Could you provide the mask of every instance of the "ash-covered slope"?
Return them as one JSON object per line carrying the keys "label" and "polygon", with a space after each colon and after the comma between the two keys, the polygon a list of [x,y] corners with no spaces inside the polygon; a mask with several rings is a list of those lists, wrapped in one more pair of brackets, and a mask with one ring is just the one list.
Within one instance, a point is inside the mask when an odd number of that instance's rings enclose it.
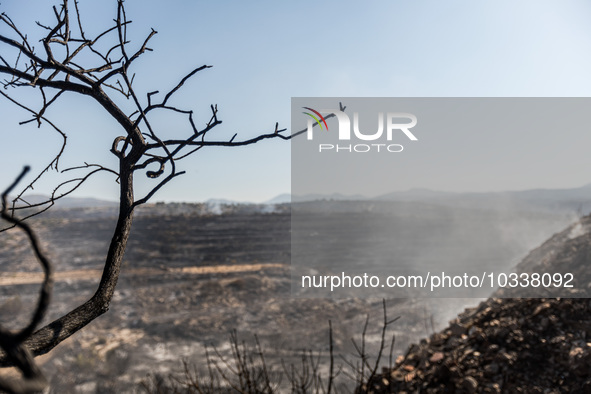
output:
{"label": "ash-covered slope", "polygon": [[[591,215],[583,218],[563,231],[553,236],[537,248],[530,252],[522,262],[517,265],[516,269],[517,273],[535,273],[553,275],[557,273],[565,275],[572,274],[572,287],[563,287],[560,292],[556,292],[556,288],[549,288],[546,294],[554,296],[577,297],[591,297]],[[495,295],[504,297],[518,295],[515,290],[504,289]]]}
{"label": "ash-covered slope", "polygon": [[[503,289],[475,308],[467,309],[449,324],[446,329],[410,347],[406,355],[398,359],[395,367],[378,377],[365,392],[384,393],[505,393],[561,393],[566,392],[591,393],[591,300],[587,298],[497,298],[517,295],[514,290]],[[573,272],[575,287],[568,290],[570,296],[587,297],[591,280],[589,265],[591,261],[591,217],[585,217],[579,222],[556,234],[529,254],[517,267],[517,272],[560,273]]]}

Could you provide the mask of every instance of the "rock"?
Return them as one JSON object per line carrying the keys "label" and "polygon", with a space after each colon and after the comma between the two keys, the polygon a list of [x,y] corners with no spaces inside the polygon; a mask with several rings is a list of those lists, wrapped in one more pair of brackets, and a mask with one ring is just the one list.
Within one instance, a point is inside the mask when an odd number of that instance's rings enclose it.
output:
{"label": "rock", "polygon": [[445,357],[443,353],[441,352],[436,352],[430,357],[429,361],[432,363],[436,363],[441,361]]}
{"label": "rock", "polygon": [[478,387],[478,382],[474,377],[470,376],[468,376],[461,381],[460,386],[469,393],[476,393],[476,391]]}
{"label": "rock", "polygon": [[467,330],[467,328],[463,325],[459,323],[452,323],[449,328],[451,335],[456,336],[461,336],[462,334],[466,334]]}
{"label": "rock", "polygon": [[589,345],[584,347],[576,347],[572,349],[569,353],[569,364],[572,371],[579,377],[584,378],[591,376],[591,344],[587,344]]}
{"label": "rock", "polygon": [[493,363],[485,365],[484,370],[484,372],[490,376],[495,375],[499,372],[500,368],[499,364],[495,362],[493,362]]}

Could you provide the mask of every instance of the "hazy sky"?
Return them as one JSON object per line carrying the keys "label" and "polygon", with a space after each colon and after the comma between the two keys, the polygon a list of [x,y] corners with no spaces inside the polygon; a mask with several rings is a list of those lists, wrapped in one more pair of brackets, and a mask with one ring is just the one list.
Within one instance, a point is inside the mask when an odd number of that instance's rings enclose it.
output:
{"label": "hazy sky", "polygon": [[[244,139],[273,129],[275,122],[290,127],[290,97],[325,96],[443,97],[450,96],[590,96],[591,89],[591,3],[584,1],[376,1],[365,3],[351,1],[297,2],[261,1],[252,2],[154,1],[127,0],[128,17],[134,21],[130,35],[138,46],[152,27],[159,32],[151,44],[154,51],[146,54],[135,69],[138,92],[170,89],[182,75],[198,65],[209,64],[215,67],[198,75],[177,98],[176,103],[183,103],[206,116],[210,104],[218,104],[223,122],[216,134],[221,138],[228,138],[237,132]],[[290,190],[290,144],[276,139],[245,148],[206,148],[178,164],[188,173],[175,180],[155,196],[154,201],[201,201],[211,198],[262,201]],[[91,161],[113,166],[115,162],[108,151],[114,137],[122,133],[94,102],[65,97],[64,105],[46,114],[69,133],[69,143],[61,167],[65,168]],[[59,146],[59,139],[48,130],[16,124],[28,116],[1,99],[0,185],[7,185],[26,163],[39,172]],[[27,31],[39,32],[33,20],[51,23],[51,10],[46,7],[47,1],[36,0],[27,2],[3,1],[0,7]],[[116,12],[116,1],[89,2],[82,0],[83,14],[91,32],[109,24]],[[114,199],[118,194],[111,176],[99,176],[83,187],[77,195]],[[535,187],[574,187],[591,182],[591,176],[581,172],[551,177]],[[187,131],[183,118],[168,121],[162,134],[166,137]],[[507,189],[501,178],[490,190]],[[569,151],[553,157],[569,161]],[[140,193],[147,181],[142,179],[138,188]]]}

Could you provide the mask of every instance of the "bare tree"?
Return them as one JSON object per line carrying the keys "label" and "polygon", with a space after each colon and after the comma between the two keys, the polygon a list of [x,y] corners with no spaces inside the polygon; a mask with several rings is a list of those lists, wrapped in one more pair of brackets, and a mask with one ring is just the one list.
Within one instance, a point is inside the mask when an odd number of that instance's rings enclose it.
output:
{"label": "bare tree", "polygon": [[[246,140],[237,140],[235,135],[227,140],[210,139],[210,132],[221,123],[216,105],[211,105],[209,120],[201,125],[196,124],[192,110],[172,105],[171,99],[191,77],[212,66],[205,65],[195,68],[164,94],[154,91],[137,92],[134,86],[134,64],[149,48],[150,39],[157,33],[153,28],[139,45],[132,46],[127,32],[131,22],[127,17],[123,0],[117,0],[113,23],[99,34],[91,36],[85,32],[78,1],[63,0],[60,5],[53,7],[53,24],[36,23],[43,34],[37,49],[29,36],[4,13],[0,14],[0,73],[4,75],[0,92],[3,97],[30,114],[21,124],[34,122],[39,126],[51,127],[63,141],[61,149],[24,189],[14,195],[5,217],[14,217],[20,209],[26,214],[18,223],[49,208],[58,200],[71,193],[95,174],[105,172],[113,174],[119,185],[119,209],[117,223],[107,252],[100,284],[92,297],[68,313],[34,332],[32,329],[21,335],[25,346],[34,356],[44,354],[108,310],[118,278],[132,223],[134,209],[149,200],[155,193],[172,180],[185,172],[178,169],[178,161],[207,146],[220,146],[233,147],[253,144],[265,139],[280,138],[286,140],[296,135],[283,135],[277,123],[267,132]],[[60,170],[60,159],[66,148],[66,133],[53,121],[46,117],[47,110],[66,95],[88,96],[97,106],[97,111],[103,111],[120,125],[121,135],[113,140],[111,151],[118,161],[117,169],[96,163],[83,163],[79,166],[62,170],[68,174],[82,171],[83,175],[59,181],[49,198],[42,203],[26,204],[23,195],[51,172]],[[168,139],[161,138],[161,132],[152,123],[153,116],[164,111],[184,118],[190,127],[191,133]],[[154,183],[146,194],[139,197],[134,196],[134,176],[140,171]],[[36,104],[32,104],[15,93],[32,87],[38,95]],[[0,365],[15,364],[4,352],[0,357]]]}

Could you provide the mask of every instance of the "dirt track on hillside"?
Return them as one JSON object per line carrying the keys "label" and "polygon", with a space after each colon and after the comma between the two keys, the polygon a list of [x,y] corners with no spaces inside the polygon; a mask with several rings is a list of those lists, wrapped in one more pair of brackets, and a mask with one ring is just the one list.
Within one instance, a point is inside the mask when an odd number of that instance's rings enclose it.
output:
{"label": "dirt track on hillside", "polygon": [[[253,272],[271,268],[279,268],[286,267],[286,264],[274,263],[258,263],[254,264],[220,265],[197,266],[193,266],[178,268],[137,268],[123,270],[121,275],[146,276],[160,275],[164,273],[178,273],[190,275],[202,275]],[[41,272],[2,272],[0,275],[0,286],[6,286],[30,284],[42,283],[44,276]],[[70,281],[97,280],[102,276],[102,271],[97,269],[82,269],[54,272],[54,281]]]}

